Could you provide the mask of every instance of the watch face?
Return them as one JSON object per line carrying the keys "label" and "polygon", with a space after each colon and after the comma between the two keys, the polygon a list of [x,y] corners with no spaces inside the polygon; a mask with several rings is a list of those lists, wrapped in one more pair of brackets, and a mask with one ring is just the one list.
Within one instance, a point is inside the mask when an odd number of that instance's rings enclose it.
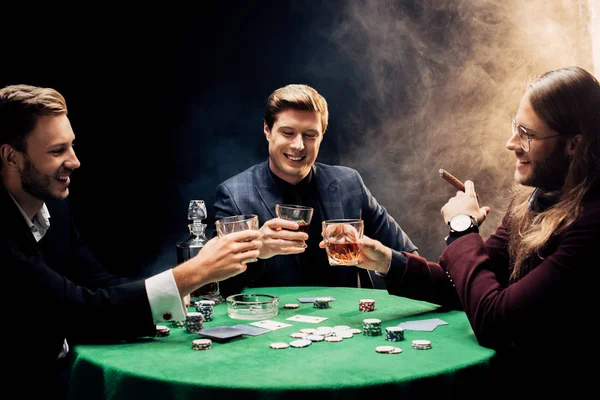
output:
{"label": "watch face", "polygon": [[456,214],[450,221],[450,228],[453,230],[457,232],[461,232],[466,230],[471,227],[472,221],[471,223],[471,218],[469,215],[463,214]]}

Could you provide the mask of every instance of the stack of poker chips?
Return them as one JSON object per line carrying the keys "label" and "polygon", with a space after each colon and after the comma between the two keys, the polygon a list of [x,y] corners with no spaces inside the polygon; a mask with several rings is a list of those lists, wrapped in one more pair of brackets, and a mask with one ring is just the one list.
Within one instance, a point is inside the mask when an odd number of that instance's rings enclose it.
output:
{"label": "stack of poker chips", "polygon": [[385,338],[387,341],[396,342],[404,340],[404,330],[402,327],[394,326],[392,327],[387,327],[386,329],[386,333]]}
{"label": "stack of poker chips", "polygon": [[213,317],[213,307],[215,304],[215,302],[211,300],[200,300],[195,303],[196,305],[196,311],[202,314],[204,318],[204,321],[212,321]]}
{"label": "stack of poker chips", "polygon": [[212,345],[212,341],[209,339],[196,339],[192,341],[192,349],[195,350],[206,350],[211,349]]}
{"label": "stack of poker chips", "polygon": [[180,321],[175,320],[171,321],[171,327],[174,328],[184,328],[185,326],[185,320],[181,321]]}
{"label": "stack of poker chips", "polygon": [[364,312],[370,312],[375,310],[375,300],[371,299],[363,299],[359,300],[359,311]]}
{"label": "stack of poker chips", "polygon": [[381,324],[381,320],[373,318],[369,319],[364,319],[363,322],[363,332],[365,336],[378,336],[382,335]]}
{"label": "stack of poker chips", "polygon": [[199,312],[188,312],[185,323],[186,332],[191,333],[199,333],[199,331],[203,329],[203,323],[204,319],[203,315]]}
{"label": "stack of poker chips", "polygon": [[431,343],[429,340],[413,340],[412,342],[412,346],[414,349],[423,350],[427,350],[432,348]]}
{"label": "stack of poker chips", "polygon": [[169,336],[170,332],[170,328],[169,328],[165,326],[157,325],[156,328],[156,332],[155,336],[158,337],[164,337]]}
{"label": "stack of poker chips", "polygon": [[314,300],[313,305],[314,308],[323,309],[329,308],[331,299],[327,297],[319,297]]}

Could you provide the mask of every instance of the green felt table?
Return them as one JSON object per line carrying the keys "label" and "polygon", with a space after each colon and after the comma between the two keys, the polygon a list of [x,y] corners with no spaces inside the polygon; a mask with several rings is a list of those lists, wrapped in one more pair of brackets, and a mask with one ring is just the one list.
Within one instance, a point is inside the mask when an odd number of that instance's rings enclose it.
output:
{"label": "green felt table", "polygon": [[[249,288],[245,293],[261,293],[279,296],[279,314],[268,319],[293,324],[288,327],[257,336],[247,336],[224,343],[213,342],[212,349],[204,351],[191,350],[191,342],[201,336],[188,333],[182,328],[172,328],[169,336],[161,338],[143,338],[135,341],[112,344],[82,344],[74,346],[75,358],[71,380],[72,397],[78,399],[181,399],[234,398],[279,399],[306,397],[352,399],[379,396],[401,396],[405,398],[474,398],[479,390],[485,387],[490,362],[495,352],[478,345],[465,314],[457,311],[440,312],[437,305],[389,295],[385,290],[315,287]],[[341,342],[316,342],[305,348],[271,349],[271,342],[288,342],[296,340],[289,335],[303,328],[343,325],[361,329],[364,318],[379,318],[382,322],[382,336],[356,335]],[[405,330],[405,341],[391,342],[385,340],[385,328],[401,322],[439,317],[448,323],[430,332]],[[230,319],[225,302],[214,307],[214,319],[204,324],[206,328],[226,325],[247,324],[255,321]],[[300,303],[298,297],[333,296],[329,309],[315,309],[311,303]],[[286,321],[296,314],[327,317],[325,321],[317,324]],[[411,347],[412,339],[424,339],[432,341],[432,350],[418,350]],[[364,298],[375,299],[375,311],[359,312],[358,302]],[[379,345],[393,345],[404,350],[399,354],[381,354],[374,350]],[[283,309],[285,303],[298,303],[299,309]]]}

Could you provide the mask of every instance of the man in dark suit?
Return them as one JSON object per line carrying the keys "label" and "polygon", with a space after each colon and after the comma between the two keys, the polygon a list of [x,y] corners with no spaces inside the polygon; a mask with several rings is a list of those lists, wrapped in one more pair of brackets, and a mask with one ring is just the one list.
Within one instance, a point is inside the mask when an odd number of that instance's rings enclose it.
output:
{"label": "man in dark suit", "polygon": [[[38,393],[49,399],[66,397],[70,364],[70,346],[81,340],[115,340],[155,335],[157,322],[186,319],[181,298],[204,284],[228,278],[245,270],[245,261],[256,257],[261,244],[258,233],[249,230],[210,240],[198,255],[176,267],[144,280],[130,281],[109,274],[88,249],[78,233],[67,199],[71,174],[81,165],[74,151],[74,134],[67,116],[67,107],[63,96],[55,90],[24,85],[13,85],[0,89],[0,257],[3,281],[3,308],[11,313],[5,314],[14,334],[7,337],[3,379],[12,386],[18,398],[31,398]],[[35,295],[33,304],[22,301],[23,295]]]}
{"label": "man in dark suit", "polygon": [[[288,85],[274,91],[268,99],[264,117],[264,133],[269,145],[269,157],[267,161],[256,165],[218,185],[215,206],[216,219],[232,215],[245,214],[257,214],[260,222],[263,243],[258,262],[250,264],[246,272],[221,283],[222,295],[236,293],[245,287],[278,286],[338,286],[372,288],[385,288],[383,281],[375,274],[370,274],[355,267],[329,267],[326,252],[318,247],[321,236],[321,222],[330,219],[363,219],[365,234],[379,240],[392,248],[416,253],[417,249],[397,223],[376,200],[368,189],[357,171],[346,167],[315,163],[328,123],[327,101],[314,89],[306,85]],[[303,205],[313,207],[314,211],[308,234],[299,231],[296,223],[276,218],[275,207],[278,203]],[[306,240],[307,247],[302,246]]]}

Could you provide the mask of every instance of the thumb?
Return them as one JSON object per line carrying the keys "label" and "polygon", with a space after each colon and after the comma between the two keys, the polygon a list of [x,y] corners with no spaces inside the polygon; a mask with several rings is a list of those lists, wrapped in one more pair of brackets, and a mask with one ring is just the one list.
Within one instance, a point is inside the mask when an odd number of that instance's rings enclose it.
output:
{"label": "thumb", "polygon": [[486,216],[490,213],[491,210],[489,206],[485,206],[480,209],[480,210],[484,212]]}

